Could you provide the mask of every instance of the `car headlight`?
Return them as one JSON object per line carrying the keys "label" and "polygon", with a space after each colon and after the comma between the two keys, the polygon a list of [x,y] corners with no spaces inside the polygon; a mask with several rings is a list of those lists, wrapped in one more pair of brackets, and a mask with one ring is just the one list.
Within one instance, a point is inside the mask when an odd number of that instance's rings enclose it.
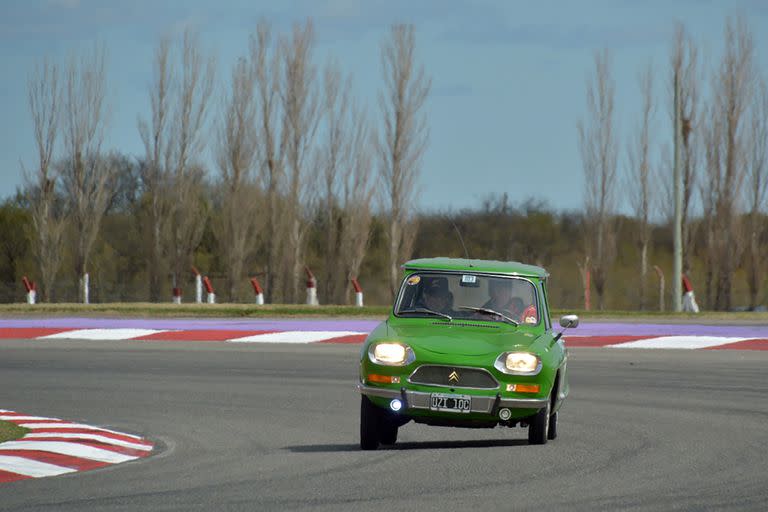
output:
{"label": "car headlight", "polygon": [[541,369],[541,362],[538,356],[525,352],[511,352],[501,354],[494,365],[499,371],[509,374],[528,375],[537,374]]}
{"label": "car headlight", "polygon": [[368,352],[369,358],[372,363],[389,366],[403,366],[413,361],[414,357],[413,351],[405,344],[394,342],[384,342],[371,345]]}

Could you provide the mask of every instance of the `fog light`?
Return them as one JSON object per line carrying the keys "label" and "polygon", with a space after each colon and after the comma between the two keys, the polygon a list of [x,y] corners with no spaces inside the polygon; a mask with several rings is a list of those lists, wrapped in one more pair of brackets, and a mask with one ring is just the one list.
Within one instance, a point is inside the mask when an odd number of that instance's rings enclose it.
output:
{"label": "fog light", "polygon": [[402,407],[402,403],[401,400],[397,399],[393,399],[390,403],[390,407],[392,411],[396,412],[400,411]]}
{"label": "fog light", "polygon": [[504,408],[499,411],[499,415],[500,419],[505,421],[510,419],[511,415],[511,411],[508,408]]}

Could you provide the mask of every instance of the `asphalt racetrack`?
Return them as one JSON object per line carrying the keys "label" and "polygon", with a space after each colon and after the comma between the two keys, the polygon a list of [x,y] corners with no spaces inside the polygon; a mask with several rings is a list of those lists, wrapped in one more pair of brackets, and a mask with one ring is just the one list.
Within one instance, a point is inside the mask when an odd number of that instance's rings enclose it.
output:
{"label": "asphalt racetrack", "polygon": [[528,446],[524,429],[465,430],[406,424],[395,447],[375,452],[358,451],[359,396],[355,388],[359,345],[312,345],[145,342],[0,340],[0,407],[110,426],[149,438],[159,447],[150,457],[103,469],[0,485],[0,511],[177,510],[381,510],[478,510],[766,510],[768,503],[768,351],[714,351],[575,348],[570,351],[571,396],[561,412],[558,439],[544,446]]}

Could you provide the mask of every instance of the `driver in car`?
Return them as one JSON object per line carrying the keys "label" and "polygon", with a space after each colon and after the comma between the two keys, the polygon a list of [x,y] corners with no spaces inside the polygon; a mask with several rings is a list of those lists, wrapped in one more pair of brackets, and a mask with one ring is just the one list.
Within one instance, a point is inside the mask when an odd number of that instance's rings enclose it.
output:
{"label": "driver in car", "polygon": [[457,313],[452,309],[453,296],[448,287],[448,280],[444,277],[434,277],[430,278],[425,278],[421,290],[422,295],[419,307],[423,307],[430,310],[453,316]]}

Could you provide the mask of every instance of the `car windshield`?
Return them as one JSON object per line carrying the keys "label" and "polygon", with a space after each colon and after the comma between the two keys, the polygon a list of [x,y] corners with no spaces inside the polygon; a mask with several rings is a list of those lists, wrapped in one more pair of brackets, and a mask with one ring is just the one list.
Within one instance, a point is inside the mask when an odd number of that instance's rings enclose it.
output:
{"label": "car windshield", "polygon": [[407,276],[403,282],[395,309],[395,315],[405,317],[430,317],[442,318],[448,321],[455,319],[471,319],[531,325],[539,324],[539,310],[534,286],[529,280],[518,278],[466,273],[417,272]]}

